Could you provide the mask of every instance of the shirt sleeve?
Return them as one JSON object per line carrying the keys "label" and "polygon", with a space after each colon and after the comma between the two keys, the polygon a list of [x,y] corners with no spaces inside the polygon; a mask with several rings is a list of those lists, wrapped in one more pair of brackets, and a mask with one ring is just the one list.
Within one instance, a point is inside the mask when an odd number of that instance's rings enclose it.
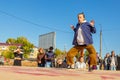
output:
{"label": "shirt sleeve", "polygon": [[91,33],[96,33],[96,29],[95,26],[91,26],[91,24],[89,23],[87,23],[90,28]]}

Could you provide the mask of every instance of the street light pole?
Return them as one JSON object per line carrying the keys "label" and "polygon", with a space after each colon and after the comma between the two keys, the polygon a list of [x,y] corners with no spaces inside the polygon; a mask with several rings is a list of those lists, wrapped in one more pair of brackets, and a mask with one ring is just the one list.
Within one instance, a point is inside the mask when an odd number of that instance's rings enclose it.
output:
{"label": "street light pole", "polygon": [[100,30],[100,56],[102,59],[102,26],[100,24],[101,29]]}

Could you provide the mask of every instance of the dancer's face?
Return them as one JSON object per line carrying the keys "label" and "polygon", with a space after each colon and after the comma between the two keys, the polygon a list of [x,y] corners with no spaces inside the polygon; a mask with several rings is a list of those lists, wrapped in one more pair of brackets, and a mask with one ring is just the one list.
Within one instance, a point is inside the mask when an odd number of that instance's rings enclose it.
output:
{"label": "dancer's face", "polygon": [[78,21],[79,23],[83,23],[83,22],[85,19],[83,14],[79,14],[78,17]]}

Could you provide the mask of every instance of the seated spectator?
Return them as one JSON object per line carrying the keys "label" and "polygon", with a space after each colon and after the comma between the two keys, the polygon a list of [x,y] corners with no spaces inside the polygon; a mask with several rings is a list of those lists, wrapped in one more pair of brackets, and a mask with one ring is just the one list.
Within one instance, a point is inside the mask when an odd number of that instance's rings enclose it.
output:
{"label": "seated spectator", "polygon": [[53,67],[54,63],[53,65],[54,61],[54,57],[55,57],[53,50],[53,48],[52,45],[49,49],[49,51],[45,54],[45,58],[46,62],[45,67],[49,68],[52,67]]}
{"label": "seated spectator", "polygon": [[58,58],[57,61],[57,68],[67,68],[67,65],[65,61],[64,61],[60,58]]}
{"label": "seated spectator", "polygon": [[84,61],[84,58],[83,57],[79,57],[78,61],[76,62],[75,67],[76,69],[85,70],[86,69],[86,65]]}

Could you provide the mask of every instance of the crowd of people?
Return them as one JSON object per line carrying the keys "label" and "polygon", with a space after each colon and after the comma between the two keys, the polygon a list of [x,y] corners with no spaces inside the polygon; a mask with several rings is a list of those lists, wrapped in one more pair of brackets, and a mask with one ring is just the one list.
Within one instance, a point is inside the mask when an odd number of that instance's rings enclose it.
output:
{"label": "crowd of people", "polygon": [[116,56],[114,51],[111,51],[111,56],[108,52],[106,55],[104,59],[104,69],[107,70],[116,70],[116,69],[118,65],[118,63],[117,56]]}
{"label": "crowd of people", "polygon": [[[75,65],[73,67],[75,68],[71,68],[67,67],[69,66],[67,63],[67,59],[66,57],[62,58],[57,58],[57,60],[53,51],[53,47],[50,47],[48,52],[45,52],[43,48],[41,48],[40,47],[39,52],[37,56],[37,59],[38,67],[44,67],[51,68],[49,67],[63,68],[72,69],[87,70],[87,68],[89,68],[90,63],[90,59],[88,55],[87,57],[80,54],[79,58],[78,58],[75,56],[73,60],[73,61]],[[92,66],[92,69],[95,70],[112,70],[116,71],[116,66],[117,68],[118,64],[117,56],[116,56],[114,51],[111,51],[111,56],[108,52],[106,55],[103,59],[100,57],[98,53],[96,53],[96,56],[97,64]]]}
{"label": "crowd of people", "polygon": [[53,51],[53,47],[50,47],[48,52],[45,53],[44,49],[42,48],[41,48],[38,50],[39,52],[37,56],[37,59],[38,67],[52,67],[53,65],[54,60],[55,56]]}

